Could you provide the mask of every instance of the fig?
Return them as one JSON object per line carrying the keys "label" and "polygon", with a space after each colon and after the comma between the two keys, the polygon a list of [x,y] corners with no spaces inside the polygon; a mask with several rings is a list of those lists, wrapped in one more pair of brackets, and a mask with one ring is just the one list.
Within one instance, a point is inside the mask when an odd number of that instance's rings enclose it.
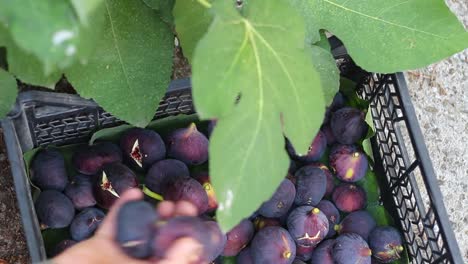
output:
{"label": "fig", "polygon": [[216,198],[215,192],[212,185],[211,184],[210,178],[208,172],[198,172],[193,175],[193,178],[199,182],[203,187],[208,197],[208,207],[207,212],[212,212],[216,210],[218,206],[218,204]]}
{"label": "fig", "polygon": [[205,245],[205,252],[206,258],[210,261],[214,260],[219,256],[221,255],[224,249],[227,242],[227,235],[224,234],[221,230],[217,222],[213,221],[205,221],[206,231],[209,234],[210,240],[209,244]]}
{"label": "fig", "polygon": [[122,205],[117,214],[116,231],[116,242],[126,254],[134,258],[143,259],[150,257],[153,253],[153,240],[156,233],[156,224],[159,218],[154,207],[145,201],[129,201]]}
{"label": "fig", "polygon": [[365,192],[363,188],[359,186],[352,184],[347,183],[343,183],[336,187],[332,195],[332,199],[334,203],[339,210],[343,212],[349,213],[355,211],[364,209],[366,207],[366,203],[367,197]]}
{"label": "fig", "polygon": [[289,179],[284,179],[276,190],[272,197],[261,205],[258,211],[260,215],[271,218],[276,218],[280,217],[286,213],[287,213],[294,201],[296,196],[296,190],[294,185]]}
{"label": "fig", "polygon": [[98,205],[105,209],[109,209],[122,193],[129,189],[138,187],[138,182],[136,176],[133,171],[121,163],[116,162],[116,163],[105,164],[97,180],[94,185],[93,192]]}
{"label": "fig", "polygon": [[307,153],[305,155],[301,155],[297,154],[292,145],[288,140],[287,143],[287,149],[289,153],[289,154],[292,158],[302,162],[307,163],[315,161],[318,161],[324,153],[327,145],[326,138],[322,131],[319,130],[313,141],[310,146]]}
{"label": "fig", "polygon": [[254,234],[254,227],[251,221],[244,219],[237,225],[226,234],[227,238],[227,242],[224,248],[222,255],[225,256],[234,256],[238,254],[251,240]]}
{"label": "fig", "polygon": [[141,169],[146,169],[157,161],[163,159],[166,154],[166,148],[164,142],[159,134],[154,131],[146,129],[138,128],[132,128],[123,135],[120,140],[120,146],[123,152],[125,158],[133,167]]}
{"label": "fig", "polygon": [[357,109],[349,107],[345,107],[338,110],[332,114],[330,122],[330,126],[337,141],[342,144],[354,144],[366,135],[368,129],[368,125],[365,121],[365,113]]}
{"label": "fig", "polygon": [[172,247],[174,242],[179,239],[185,237],[191,238],[197,241],[203,248],[199,255],[193,256],[193,263],[208,263],[214,260],[210,258],[212,254],[211,243],[211,235],[208,231],[204,221],[197,217],[179,216],[170,219],[159,227],[153,242],[153,251],[156,257],[163,258],[165,257],[165,253]]}
{"label": "fig", "polygon": [[367,172],[368,168],[368,160],[366,155],[355,146],[351,145],[335,145],[332,149],[330,153],[330,165],[335,172],[337,177],[341,180],[345,182],[356,182],[364,178]]}
{"label": "fig", "polygon": [[326,187],[325,196],[330,196],[332,193],[334,189],[335,185],[335,179],[333,175],[326,165],[325,165],[321,163],[316,162],[306,165],[308,166],[320,168],[325,174],[326,176]]}
{"label": "fig", "polygon": [[119,147],[113,143],[107,142],[102,142],[91,146],[87,146],[81,147],[74,153],[72,158],[72,162],[77,171],[83,174],[88,175],[95,175],[102,169],[104,165],[111,163],[118,162],[122,162],[122,153]]}
{"label": "fig", "polygon": [[33,184],[34,184],[42,190],[52,190],[63,191],[68,183],[68,178],[64,158],[60,152],[56,150],[50,149],[45,149],[39,151],[35,156],[32,162],[31,167],[31,180]]}
{"label": "fig", "polygon": [[75,211],[73,204],[65,195],[55,190],[47,190],[40,193],[35,203],[35,207],[37,216],[41,225],[41,229],[50,228],[63,228],[68,226],[72,221],[74,217]]}
{"label": "fig", "polygon": [[314,247],[324,239],[328,233],[329,227],[328,221],[326,215],[317,208],[310,206],[300,206],[292,211],[288,217],[287,222],[287,226],[290,233],[293,238],[298,246],[309,247]]}
{"label": "fig", "polygon": [[281,226],[281,223],[279,219],[277,218],[268,218],[260,215],[253,218],[253,222],[255,229],[257,232],[263,228],[270,226]]}
{"label": "fig", "polygon": [[74,206],[77,210],[81,210],[85,208],[94,206],[96,203],[93,192],[93,185],[92,180],[88,175],[77,174],[74,178],[67,186],[64,191],[64,193],[72,202]]}
{"label": "fig", "polygon": [[369,244],[372,251],[372,256],[381,262],[388,263],[400,259],[404,249],[402,241],[401,236],[398,230],[392,227],[388,226],[381,226],[373,229],[369,236]]}
{"label": "fig", "polygon": [[326,216],[328,220],[329,225],[329,229],[328,233],[326,237],[331,237],[335,235],[336,233],[334,228],[336,224],[338,224],[340,220],[340,214],[338,210],[333,203],[327,200],[321,200],[317,206],[317,208],[321,210]]}
{"label": "fig", "polygon": [[329,239],[322,242],[316,247],[311,256],[311,263],[329,264],[333,264],[335,263],[333,259],[332,252],[333,247],[335,242],[333,239]]}
{"label": "fig", "polygon": [[79,213],[75,217],[71,223],[70,228],[70,233],[72,238],[76,241],[81,241],[86,239],[92,236],[95,231],[99,226],[102,222],[105,216],[104,212],[96,208],[87,208]]}
{"label": "fig", "polygon": [[334,228],[339,234],[350,233],[354,233],[359,235],[367,241],[370,233],[376,226],[376,223],[372,216],[366,211],[356,211],[349,214],[344,218],[340,224],[335,226]]}
{"label": "fig", "polygon": [[251,250],[250,247],[246,247],[239,253],[236,259],[236,263],[239,264],[254,264],[254,262],[253,258],[251,254]]}
{"label": "fig", "polygon": [[336,238],[332,250],[332,254],[334,263],[339,264],[351,264],[356,263],[367,264],[371,264],[371,257],[372,253],[366,241],[360,236],[353,233],[341,234],[337,239]]}
{"label": "fig", "polygon": [[254,237],[251,243],[250,250],[251,248],[251,254],[255,263],[262,264],[272,263],[279,264],[290,264],[294,261],[296,253],[296,247],[292,238],[290,234],[284,229],[280,227],[267,227],[260,230]]}
{"label": "fig", "polygon": [[172,159],[164,159],[153,164],[149,170],[145,178],[145,187],[154,192],[161,195],[163,190],[172,182],[180,178],[190,178],[189,168],[182,162],[178,160]]}
{"label": "fig", "polygon": [[165,200],[174,201],[174,202],[181,201],[187,201],[191,203],[198,208],[198,214],[202,214],[206,212],[208,208],[208,197],[206,192],[202,185],[198,182],[192,178],[180,178],[167,185],[166,188],[161,192]]}
{"label": "fig", "polygon": [[314,206],[318,204],[325,194],[327,185],[327,181],[325,173],[320,169],[315,167],[305,166],[296,172],[295,176],[296,178],[296,196],[294,202],[297,205],[310,205]]}
{"label": "fig", "polygon": [[315,246],[310,247],[300,246],[302,245],[297,245],[296,250],[296,260],[303,261],[309,261],[311,258],[312,254],[315,249]]}
{"label": "fig", "polygon": [[297,258],[291,263],[294,264],[307,264],[301,260]]}
{"label": "fig", "polygon": [[322,126],[321,130],[322,132],[325,136],[327,143],[328,146],[331,146],[335,144],[336,143],[336,139],[331,128],[329,124]]}
{"label": "fig", "polygon": [[170,134],[167,138],[167,153],[169,157],[177,159],[182,161],[188,165],[197,165],[205,163],[208,159],[208,148],[209,142],[205,135],[204,135],[197,130],[196,126],[193,122],[188,128],[177,129]]}

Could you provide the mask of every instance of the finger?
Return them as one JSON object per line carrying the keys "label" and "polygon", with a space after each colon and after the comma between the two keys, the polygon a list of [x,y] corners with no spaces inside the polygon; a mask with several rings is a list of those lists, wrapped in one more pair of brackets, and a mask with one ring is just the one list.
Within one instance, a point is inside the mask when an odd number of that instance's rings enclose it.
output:
{"label": "finger", "polygon": [[115,225],[117,214],[122,205],[129,201],[142,199],[143,196],[141,191],[135,188],[125,191],[110,209],[96,233],[96,235],[101,236],[105,236],[109,238],[113,238],[115,231]]}
{"label": "finger", "polygon": [[173,216],[175,211],[175,205],[173,202],[167,201],[163,201],[159,203],[158,206],[157,210],[160,217],[164,219],[167,219]]}
{"label": "finger", "polygon": [[202,259],[203,249],[202,245],[195,240],[191,238],[183,238],[176,241],[166,254],[166,258],[157,264],[175,264],[173,263],[182,264],[197,263]]}
{"label": "finger", "polygon": [[198,214],[198,209],[192,203],[185,201],[180,201],[176,203],[175,207],[175,211],[174,215],[177,216],[197,216]]}

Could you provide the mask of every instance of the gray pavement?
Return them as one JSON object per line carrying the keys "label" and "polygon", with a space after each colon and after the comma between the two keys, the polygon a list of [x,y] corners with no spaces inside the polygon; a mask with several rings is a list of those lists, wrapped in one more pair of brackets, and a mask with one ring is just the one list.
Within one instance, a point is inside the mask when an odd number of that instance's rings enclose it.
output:
{"label": "gray pavement", "polygon": [[[423,69],[406,72],[406,76],[411,96],[416,112],[437,176],[438,182],[444,197],[444,202],[464,259],[464,263],[468,263],[468,137],[468,48],[466,50],[438,63],[437,63]],[[468,0],[446,0],[451,9],[468,29]]]}

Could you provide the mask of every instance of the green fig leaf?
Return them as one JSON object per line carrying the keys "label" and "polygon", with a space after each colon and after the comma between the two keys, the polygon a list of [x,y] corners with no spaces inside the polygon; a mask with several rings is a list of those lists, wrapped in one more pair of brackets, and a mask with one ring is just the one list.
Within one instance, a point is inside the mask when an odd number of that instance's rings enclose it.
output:
{"label": "green fig leaf", "polygon": [[85,65],[78,64],[66,71],[67,78],[82,97],[93,99],[107,111],[135,126],[144,127],[150,122],[154,115],[160,100],[164,95],[167,89],[172,71],[172,63],[173,35],[169,27],[157,16],[153,10],[140,1],[112,0],[106,0],[105,5],[106,12],[105,21],[105,31],[96,45],[96,52]]}
{"label": "green fig leaf", "polygon": [[[294,9],[290,7],[287,1],[262,1],[251,1],[242,8],[242,15],[231,1],[214,1],[212,9],[216,15],[207,33],[198,43],[193,61],[193,93],[195,106],[199,115],[203,119],[217,118],[218,122],[210,140],[210,173],[219,204],[217,218],[223,230],[229,230],[242,219],[250,215],[264,201],[270,197],[287,173],[290,160],[284,148],[284,135],[289,138],[298,153],[306,153],[323,120],[325,107],[320,79],[310,56],[310,48],[304,45],[305,29],[304,22]],[[279,13],[283,16],[273,15]]]}
{"label": "green fig leaf", "polygon": [[184,0],[180,1],[176,1],[173,11],[176,29],[184,55],[191,63],[195,48],[198,42],[207,31],[213,19],[213,13],[205,6],[204,6],[195,0]]}
{"label": "green fig leaf", "polygon": [[396,0],[292,0],[291,3],[299,9],[305,16],[309,28],[316,29],[311,34],[316,39],[319,29],[326,29],[342,40],[351,56],[357,64],[368,71],[386,73],[391,73],[399,71],[423,67],[468,48],[468,33],[443,1],[437,0],[410,0],[406,1]]}

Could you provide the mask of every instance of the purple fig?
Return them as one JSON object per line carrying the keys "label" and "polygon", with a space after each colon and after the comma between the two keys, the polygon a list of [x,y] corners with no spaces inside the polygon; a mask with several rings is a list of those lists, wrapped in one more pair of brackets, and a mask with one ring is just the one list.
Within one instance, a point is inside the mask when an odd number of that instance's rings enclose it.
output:
{"label": "purple fig", "polygon": [[164,142],[158,133],[154,131],[140,128],[133,128],[128,131],[121,137],[120,142],[120,147],[122,148],[124,156],[133,167],[139,168],[146,169],[157,161],[164,158],[166,154],[166,150]]}
{"label": "purple fig", "polygon": [[319,209],[311,206],[300,206],[292,211],[288,217],[287,224],[288,230],[298,246],[310,247],[314,247],[324,239],[328,232],[329,226],[328,221],[326,215],[322,213]]}
{"label": "purple fig", "polygon": [[289,179],[284,179],[276,190],[272,197],[261,205],[258,211],[263,216],[272,218],[276,218],[280,217],[286,213],[287,213],[294,201],[296,194],[296,190],[294,185]]}
{"label": "purple fig", "polygon": [[79,148],[74,154],[72,158],[72,162],[77,171],[83,174],[88,175],[94,175],[100,171],[104,165],[111,163],[118,162],[122,162],[122,153],[119,147],[113,143],[107,142],[102,142],[91,146],[87,146]]}
{"label": "purple fig", "polygon": [[363,188],[359,186],[352,184],[344,183],[336,187],[332,195],[332,199],[337,208],[341,211],[347,213],[355,211],[364,209],[366,207],[366,203],[367,197],[365,192]]}
{"label": "purple fig", "polygon": [[355,146],[351,145],[335,145],[332,149],[330,153],[330,165],[335,172],[337,177],[341,180],[347,182],[355,182],[361,180],[366,175],[368,168],[368,162],[367,157],[362,151],[358,150]]}
{"label": "purple fig", "polygon": [[349,107],[344,108],[340,109],[333,113],[331,118],[330,125],[336,140],[342,144],[353,144],[363,138],[367,132],[368,126],[365,120],[365,113],[357,109]]}
{"label": "purple fig", "polygon": [[290,234],[284,229],[280,227],[266,227],[258,232],[253,239],[250,247],[251,249],[251,253],[255,263],[264,263],[287,264],[291,264],[294,260],[296,253],[296,247],[292,238]]}
{"label": "purple fig", "polygon": [[104,165],[104,166],[95,183],[93,189],[97,204],[101,207],[108,210],[119,197],[120,199],[120,195],[129,189],[138,187],[138,182],[136,176],[133,171],[124,165],[120,163],[112,163]]}
{"label": "purple fig", "polygon": [[208,148],[209,142],[205,135],[204,135],[197,130],[196,126],[193,122],[188,128],[184,128],[178,129],[172,132],[167,138],[167,152],[168,156],[182,161],[188,165],[198,165],[204,163],[208,160]]}
{"label": "purple fig", "polygon": [[381,262],[388,263],[400,259],[402,253],[404,249],[402,241],[401,236],[398,230],[392,227],[388,226],[384,226],[380,227],[377,227],[373,229],[369,236],[369,244],[372,251],[372,256]]}
{"label": "purple fig", "polygon": [[332,254],[335,264],[347,264],[354,263],[371,264],[371,257],[372,253],[366,241],[360,236],[353,233],[341,234],[337,239],[336,239],[332,250]]}
{"label": "purple fig", "polygon": [[355,233],[359,235],[367,241],[370,233],[376,226],[376,223],[372,216],[366,211],[356,211],[352,212],[345,217],[339,225],[335,225],[334,229],[340,234],[349,233]]}
{"label": "purple fig", "polygon": [[31,167],[31,181],[38,187],[42,190],[52,190],[63,191],[66,186],[68,182],[68,178],[64,158],[60,152],[56,150],[50,149],[45,149],[39,151],[35,156],[32,162]]}

